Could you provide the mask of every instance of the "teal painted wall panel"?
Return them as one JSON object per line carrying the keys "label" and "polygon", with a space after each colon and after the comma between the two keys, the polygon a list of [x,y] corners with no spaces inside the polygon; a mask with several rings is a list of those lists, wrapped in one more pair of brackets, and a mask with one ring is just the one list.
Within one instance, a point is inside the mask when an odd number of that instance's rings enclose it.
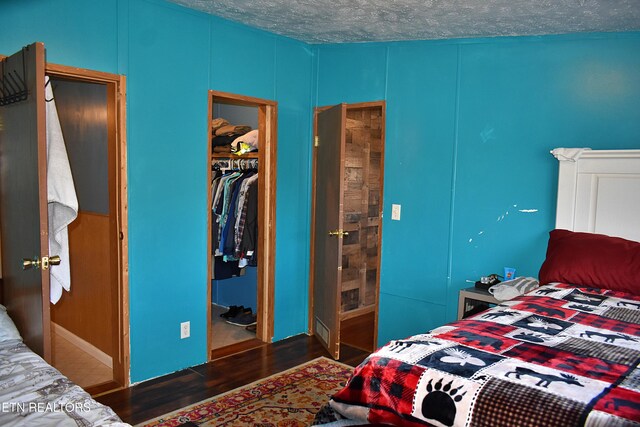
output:
{"label": "teal painted wall panel", "polygon": [[53,63],[99,70],[107,72],[117,72],[117,55],[118,43],[117,20],[117,0],[107,0],[99,2],[85,2],[74,0],[32,0],[28,1],[0,1],[0,14],[2,21],[0,28],[0,52],[6,55],[12,54],[25,46],[34,42],[44,42],[47,50],[47,61]]}
{"label": "teal painted wall panel", "polygon": [[554,228],[557,178],[557,162],[548,152],[555,147],[640,148],[640,56],[631,53],[640,51],[640,37],[630,35],[626,38],[615,37],[555,39],[548,41],[544,38],[513,40],[509,43],[480,43],[461,46],[457,174],[455,192],[454,232],[452,243],[452,278],[448,314],[453,318],[457,289],[466,286],[465,280],[475,280],[481,275],[493,272],[501,274],[505,266],[516,267],[517,275],[536,276],[545,255],[549,229]]}
{"label": "teal painted wall panel", "polygon": [[[207,161],[208,153],[207,122],[208,56],[202,53],[209,51],[209,16],[159,2],[135,1],[130,3],[128,102],[129,256],[130,269],[131,379],[136,382],[206,361],[207,233]],[[191,321],[191,338],[180,340],[180,322]],[[173,349],[170,357],[166,349]]]}
{"label": "teal painted wall panel", "polygon": [[[381,292],[441,304],[445,304],[448,255],[446,248],[449,238],[452,170],[453,165],[454,123],[458,47],[450,45],[424,45],[417,43],[392,45],[389,49],[385,165],[385,179],[381,287]],[[391,220],[391,204],[401,204],[402,210],[401,221]]]}
{"label": "teal painted wall panel", "polygon": [[210,58],[211,70],[210,89],[273,100],[275,95],[274,88],[275,49],[277,36],[269,33],[211,16],[211,54]]}
{"label": "teal painted wall panel", "polygon": [[212,280],[211,287],[212,303],[226,307],[234,305],[252,309],[256,314],[257,302],[256,286],[257,280],[257,268],[253,267],[245,267],[245,271],[244,275],[222,280]]}
{"label": "teal painted wall panel", "polygon": [[379,100],[384,99],[386,82],[385,77],[387,46],[384,44],[371,43],[367,44],[320,45],[317,49],[319,59],[317,77],[317,106],[324,106],[337,104],[343,102],[350,103]]}
{"label": "teal painted wall panel", "polygon": [[378,342],[380,346],[394,339],[402,339],[407,337],[425,332],[439,325],[445,324],[445,308],[443,305],[435,304],[415,299],[400,297],[390,294],[381,293],[380,303],[379,324],[384,326],[379,329]]}
{"label": "teal painted wall panel", "polygon": [[278,164],[276,208],[276,235],[275,324],[274,339],[276,340],[307,331],[308,315],[308,289],[310,241],[311,149],[312,116],[311,112],[312,68],[312,60],[311,51],[307,45],[288,39],[282,38],[277,41],[276,48],[277,54],[275,88],[278,105]]}

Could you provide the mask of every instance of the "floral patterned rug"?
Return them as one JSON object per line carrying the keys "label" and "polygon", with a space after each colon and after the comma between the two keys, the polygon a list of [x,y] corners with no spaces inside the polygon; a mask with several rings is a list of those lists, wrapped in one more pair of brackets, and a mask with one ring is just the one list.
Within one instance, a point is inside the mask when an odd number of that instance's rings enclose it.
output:
{"label": "floral patterned rug", "polygon": [[296,427],[308,426],[313,420],[316,413],[328,400],[329,396],[335,393],[343,387],[353,371],[352,367],[321,357],[288,370],[162,416],[138,425],[139,427],[192,426],[222,426],[226,427],[247,426],[272,427]]}

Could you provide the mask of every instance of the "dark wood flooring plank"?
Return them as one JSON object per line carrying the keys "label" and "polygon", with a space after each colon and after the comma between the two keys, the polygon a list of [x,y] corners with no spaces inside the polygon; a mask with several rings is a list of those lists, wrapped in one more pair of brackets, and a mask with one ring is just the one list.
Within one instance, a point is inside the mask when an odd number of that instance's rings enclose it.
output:
{"label": "dark wood flooring plank", "polygon": [[[234,389],[293,367],[321,356],[330,357],[328,353],[314,337],[301,335],[246,351],[138,384],[131,387],[96,397],[96,400],[109,406],[126,422],[135,424]],[[342,346],[340,362],[356,367],[369,353],[348,346]]]}

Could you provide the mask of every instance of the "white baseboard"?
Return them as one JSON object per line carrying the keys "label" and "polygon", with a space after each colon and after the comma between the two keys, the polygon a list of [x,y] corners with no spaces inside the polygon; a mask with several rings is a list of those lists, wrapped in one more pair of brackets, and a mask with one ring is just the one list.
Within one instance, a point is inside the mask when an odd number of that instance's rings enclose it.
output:
{"label": "white baseboard", "polygon": [[113,368],[113,364],[112,357],[102,351],[96,347],[59,325],[51,321],[53,333],[67,340],[102,363],[110,368]]}

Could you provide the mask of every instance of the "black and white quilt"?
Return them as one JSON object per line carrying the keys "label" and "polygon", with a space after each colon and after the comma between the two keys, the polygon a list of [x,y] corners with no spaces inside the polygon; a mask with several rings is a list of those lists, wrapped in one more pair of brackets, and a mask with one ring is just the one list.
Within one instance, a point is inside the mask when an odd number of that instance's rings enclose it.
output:
{"label": "black and white quilt", "polygon": [[552,427],[585,426],[640,426],[640,297],[604,289],[578,288],[563,284],[550,284],[470,318],[455,322],[407,339],[392,341],[371,355],[357,368],[345,388],[332,397],[330,405],[340,416],[362,423],[377,423],[412,426],[510,426],[519,425]]}

